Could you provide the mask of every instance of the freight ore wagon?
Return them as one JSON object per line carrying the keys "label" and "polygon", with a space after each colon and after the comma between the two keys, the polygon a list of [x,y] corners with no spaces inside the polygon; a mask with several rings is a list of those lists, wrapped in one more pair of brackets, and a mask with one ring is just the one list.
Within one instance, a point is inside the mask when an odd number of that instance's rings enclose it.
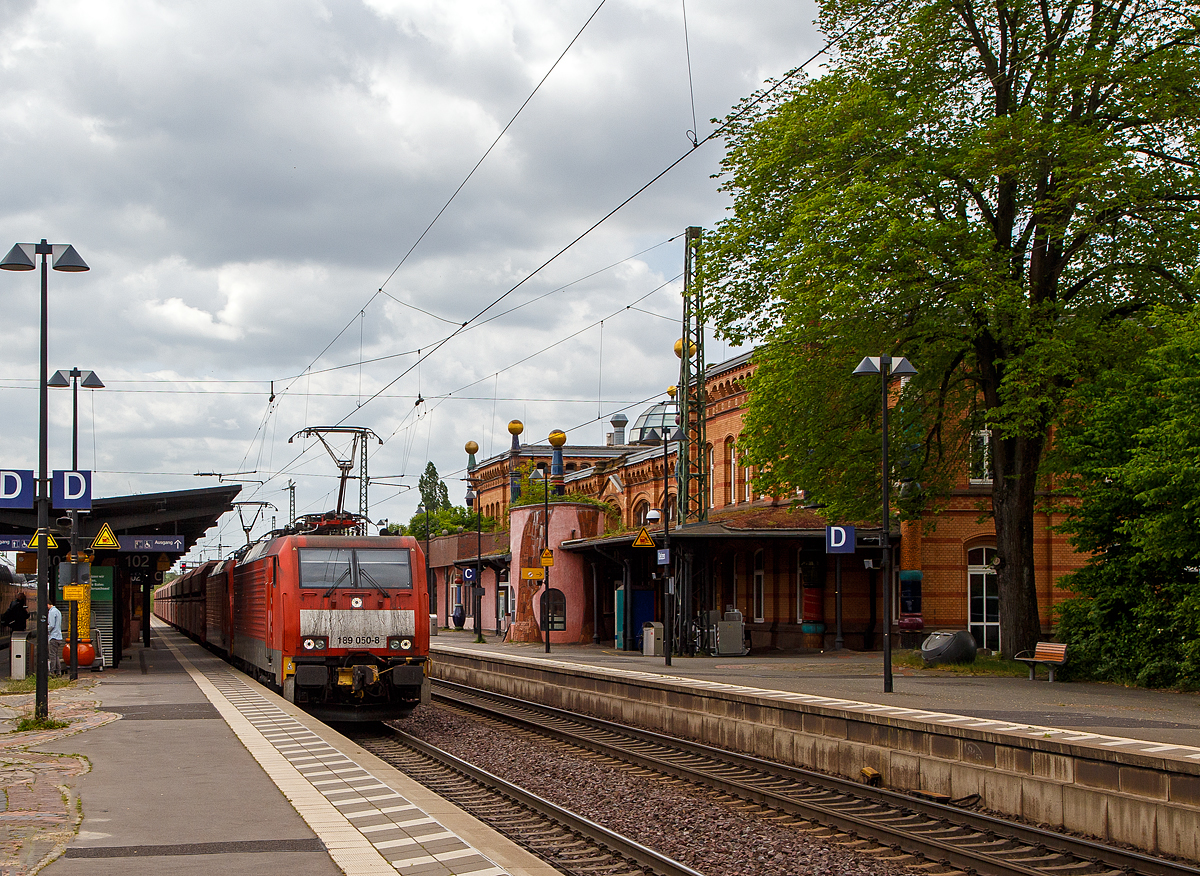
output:
{"label": "freight ore wagon", "polygon": [[404,717],[429,696],[426,668],[429,651],[429,618],[424,555],[413,537],[317,535],[281,535],[260,540],[236,559],[203,563],[155,591],[155,614],[320,719],[330,721],[384,720]]}

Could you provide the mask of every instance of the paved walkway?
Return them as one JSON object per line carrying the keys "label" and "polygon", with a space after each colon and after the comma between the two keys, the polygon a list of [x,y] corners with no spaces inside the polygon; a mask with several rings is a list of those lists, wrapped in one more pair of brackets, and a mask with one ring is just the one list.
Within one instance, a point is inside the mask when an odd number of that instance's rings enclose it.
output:
{"label": "paved walkway", "polygon": [[83,815],[73,781],[91,768],[88,759],[80,755],[54,752],[69,752],[72,747],[68,737],[116,720],[118,715],[101,711],[94,687],[96,678],[85,672],[72,687],[51,691],[49,697],[51,718],[70,722],[68,727],[56,730],[15,732],[20,717],[34,711],[34,694],[0,696],[0,822],[4,827],[0,845],[0,874],[7,876],[35,873],[48,862],[59,856],[74,836]]}

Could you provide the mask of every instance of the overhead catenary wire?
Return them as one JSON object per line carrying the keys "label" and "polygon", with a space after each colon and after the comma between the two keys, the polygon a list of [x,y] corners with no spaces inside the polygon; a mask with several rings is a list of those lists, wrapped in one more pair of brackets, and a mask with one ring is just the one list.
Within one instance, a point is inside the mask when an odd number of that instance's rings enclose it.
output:
{"label": "overhead catenary wire", "polygon": [[[752,109],[763,102],[786,83],[798,76],[807,66],[825,54],[875,13],[894,0],[881,0],[877,4],[839,34],[826,42],[820,49],[801,64],[791,70],[728,117],[688,151],[677,158],[574,238],[444,338],[436,342],[424,358],[434,355],[450,340],[532,279],[669,173],[696,151],[696,147],[706,144],[724,132]],[[409,373],[411,366],[394,378],[384,389],[389,388]],[[373,396],[362,403],[364,407],[378,396]],[[349,413],[338,422],[344,422]]]}
{"label": "overhead catenary wire", "polygon": [[[381,294],[387,295],[385,288],[392,280],[443,215],[542,87],[605,4],[606,0],[600,0],[599,3],[514,113],[506,124],[412,244],[389,274],[361,308],[360,312],[365,310]],[[310,367],[318,361],[353,323],[353,317],[310,363]]]}
{"label": "overhead catenary wire", "polygon": [[687,133],[694,149],[699,146],[698,135],[698,124],[696,114],[693,76],[690,53],[690,42],[688,36],[686,4],[686,0],[681,0],[684,40],[689,90],[693,127]]}
{"label": "overhead catenary wire", "polygon": [[[601,226],[609,219],[668,174],[697,149],[723,133],[752,110],[801,73],[811,63],[821,57],[843,40],[892,0],[881,0],[854,22],[829,40],[816,52],[799,65],[786,73],[745,103],[702,139],[694,143],[692,149],[678,157],[575,237],[451,332],[428,347],[428,352],[418,356],[418,363],[435,355],[451,340],[490,311]],[[414,368],[411,364],[378,391],[363,401],[359,408],[363,407],[380,397]],[[348,413],[337,422],[342,424],[352,414]],[[388,280],[404,262],[403,258]],[[600,10],[598,6],[592,17]]]}

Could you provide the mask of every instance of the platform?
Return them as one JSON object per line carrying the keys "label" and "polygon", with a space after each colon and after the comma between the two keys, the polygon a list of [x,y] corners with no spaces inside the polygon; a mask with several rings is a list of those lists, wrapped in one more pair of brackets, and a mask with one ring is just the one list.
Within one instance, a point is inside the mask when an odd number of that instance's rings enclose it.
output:
{"label": "platform", "polygon": [[74,721],[68,730],[7,736],[3,762],[21,767],[2,776],[8,798],[6,857],[0,871],[26,874],[51,859],[43,871],[51,876],[180,873],[288,873],[292,876],[452,876],[550,876],[552,868],[176,633],[156,625],[149,650],[136,645],[119,670],[84,675],[85,687],[51,692],[51,713]]}
{"label": "platform", "polygon": [[553,645],[548,655],[540,644],[502,642],[498,636],[486,635],[486,644],[475,644],[473,633],[442,630],[432,641],[434,650],[446,646],[640,672],[812,696],[839,702],[859,702],[870,706],[885,705],[922,712],[1029,726],[1038,730],[1070,731],[1162,745],[1200,746],[1200,694],[1149,690],[1087,682],[1047,682],[1044,668],[1034,682],[1025,677],[974,676],[955,673],[894,668],[893,693],[884,693],[882,652],[828,651],[819,653],[714,657],[674,656],[668,668],[663,657],[650,657],[593,645]]}
{"label": "platform", "polygon": [[989,810],[1158,853],[1200,859],[1200,696],[1130,689],[1116,686],[903,670],[896,673],[892,693],[883,693],[881,655],[832,651],[817,655],[674,658],[669,668],[664,660],[595,646],[553,646],[549,655],[538,644],[475,643],[471,634],[441,632],[430,649],[432,677],[679,736],[766,759],[858,780],[868,767],[888,790],[943,795],[949,800],[969,800]]}

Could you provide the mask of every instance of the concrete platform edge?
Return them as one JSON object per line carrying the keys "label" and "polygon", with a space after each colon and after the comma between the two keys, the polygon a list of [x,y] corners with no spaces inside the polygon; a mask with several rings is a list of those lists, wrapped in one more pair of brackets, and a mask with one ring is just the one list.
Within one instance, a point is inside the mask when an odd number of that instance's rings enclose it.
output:
{"label": "concrete platform edge", "polygon": [[[166,645],[230,726],[239,739],[301,816],[326,844],[334,861],[343,871],[358,874],[376,873],[393,876],[397,871],[336,808],[317,791],[237,710],[194,665],[183,651],[164,638]],[[225,666],[226,670],[253,687],[257,693],[383,782],[404,796],[447,828],[465,839],[477,850],[513,876],[557,876],[557,871],[547,863],[378,758],[326,725],[233,667]]]}

